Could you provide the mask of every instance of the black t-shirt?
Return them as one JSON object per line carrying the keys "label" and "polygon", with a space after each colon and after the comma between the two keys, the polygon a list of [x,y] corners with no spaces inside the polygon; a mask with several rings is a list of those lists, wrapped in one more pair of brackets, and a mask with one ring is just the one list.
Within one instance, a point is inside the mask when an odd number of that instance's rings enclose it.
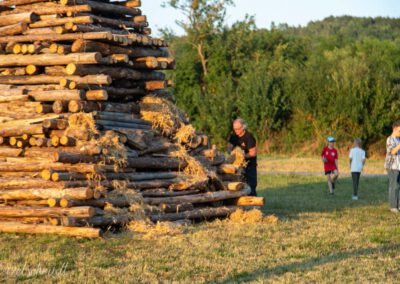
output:
{"label": "black t-shirt", "polygon": [[[229,143],[233,145],[234,147],[239,146],[243,151],[244,149],[245,154],[248,154],[249,150],[250,149],[256,147],[256,140],[253,135],[249,132],[245,130],[245,134],[241,137],[240,137],[233,133],[230,137],[229,139]],[[249,162],[248,167],[251,166],[256,166],[257,162],[257,157],[252,157],[248,159],[245,160]]]}

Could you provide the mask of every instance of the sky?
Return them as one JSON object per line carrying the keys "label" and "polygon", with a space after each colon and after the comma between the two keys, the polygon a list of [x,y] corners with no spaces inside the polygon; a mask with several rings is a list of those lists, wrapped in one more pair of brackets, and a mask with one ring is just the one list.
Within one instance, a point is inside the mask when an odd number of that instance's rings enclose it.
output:
{"label": "sky", "polygon": [[[308,22],[313,21],[321,20],[331,15],[336,16],[348,15],[362,17],[375,17],[379,16],[395,18],[400,18],[400,0],[234,0],[236,6],[227,8],[227,23],[231,24],[236,21],[245,19],[246,14],[255,16],[256,23],[258,28],[269,28],[273,21],[275,24],[286,23],[292,26],[305,26]],[[158,35],[157,31],[161,28],[168,28],[173,30],[178,36],[184,32],[176,24],[176,20],[184,19],[181,14],[173,9],[160,7],[164,0],[142,0],[142,11],[147,17],[154,34]]]}

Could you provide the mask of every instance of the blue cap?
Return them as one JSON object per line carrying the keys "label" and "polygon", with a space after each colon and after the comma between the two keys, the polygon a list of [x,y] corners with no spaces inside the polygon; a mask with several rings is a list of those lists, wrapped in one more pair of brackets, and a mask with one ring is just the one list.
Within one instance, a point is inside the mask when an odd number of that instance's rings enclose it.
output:
{"label": "blue cap", "polygon": [[335,138],[331,136],[328,136],[327,139],[328,142],[335,142]]}

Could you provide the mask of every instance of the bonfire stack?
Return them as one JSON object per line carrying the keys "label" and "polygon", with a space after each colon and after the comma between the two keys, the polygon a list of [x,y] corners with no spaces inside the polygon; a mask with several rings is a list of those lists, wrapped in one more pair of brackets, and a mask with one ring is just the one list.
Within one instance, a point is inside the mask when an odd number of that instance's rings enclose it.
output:
{"label": "bonfire stack", "polygon": [[63,0],[56,2],[41,0],[4,0],[0,5],[0,231],[9,232],[51,233],[92,237],[99,237],[103,228],[118,228],[133,220],[145,217],[154,222],[161,221],[193,220],[227,216],[240,206],[244,208],[263,205],[263,199],[246,197],[250,190],[241,180],[242,163],[239,153],[229,162],[210,145],[209,137],[194,130],[183,113],[173,103],[173,96],[166,90],[171,84],[160,70],[173,69],[176,61],[169,56],[166,41],[151,36],[146,17],[141,13],[139,0],[116,2],[84,0]]}

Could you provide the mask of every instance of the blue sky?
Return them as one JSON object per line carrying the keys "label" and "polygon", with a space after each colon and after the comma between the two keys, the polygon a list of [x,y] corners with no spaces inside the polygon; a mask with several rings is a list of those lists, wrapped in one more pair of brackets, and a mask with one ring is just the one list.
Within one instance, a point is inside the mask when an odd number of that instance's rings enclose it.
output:
{"label": "blue sky", "polygon": [[[400,18],[400,0],[272,0],[235,0],[235,7],[228,7],[227,20],[228,24],[245,18],[245,14],[254,15],[258,28],[269,28],[272,21],[276,24],[282,23],[286,23],[292,26],[305,25],[310,21],[320,20],[331,15],[337,16],[346,15],[373,17],[380,16],[396,18]],[[171,28],[177,34],[182,34],[182,30],[174,23],[178,19],[182,19],[182,15],[178,12],[172,9],[160,7],[164,0],[142,0],[142,8],[143,14],[147,15],[150,26],[156,35],[159,28]]]}

